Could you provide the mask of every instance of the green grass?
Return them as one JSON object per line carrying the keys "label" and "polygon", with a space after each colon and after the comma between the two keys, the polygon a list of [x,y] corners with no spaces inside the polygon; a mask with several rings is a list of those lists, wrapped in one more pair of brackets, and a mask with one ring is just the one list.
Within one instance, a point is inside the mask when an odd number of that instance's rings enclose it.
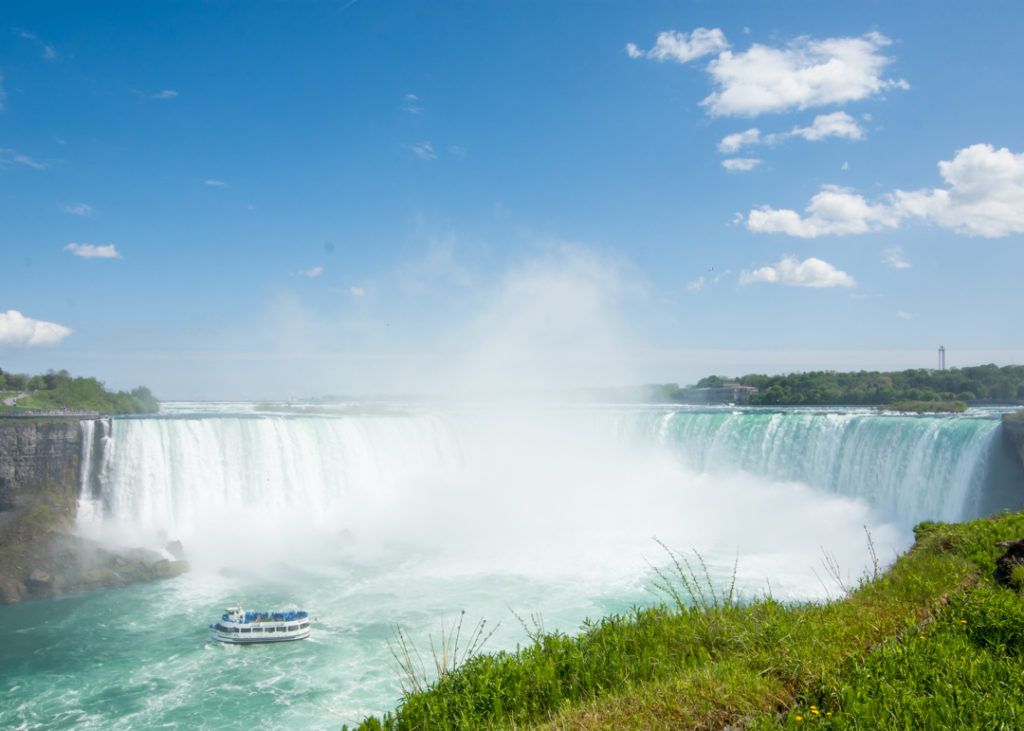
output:
{"label": "green grass", "polygon": [[862,582],[843,599],[826,604],[786,605],[767,597],[742,605],[730,600],[730,590],[714,591],[703,574],[678,557],[662,577],[667,603],[587,623],[579,635],[539,634],[518,651],[475,656],[456,669],[448,670],[423,692],[407,692],[395,713],[365,720],[359,729],[642,729],[719,728],[737,724],[749,728],[803,728],[809,725],[840,728],[1024,728],[1024,607],[1024,601],[1014,591],[988,582],[1001,549],[994,543],[1024,536],[1024,513],[952,525],[926,523],[918,527],[916,545],[883,575]]}

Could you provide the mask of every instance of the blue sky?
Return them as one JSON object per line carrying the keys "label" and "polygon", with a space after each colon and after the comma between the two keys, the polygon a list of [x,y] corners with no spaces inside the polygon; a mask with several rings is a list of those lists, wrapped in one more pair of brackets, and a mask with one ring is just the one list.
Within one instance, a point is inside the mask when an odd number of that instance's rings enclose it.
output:
{"label": "blue sky", "polygon": [[431,391],[468,383],[479,389],[694,381],[706,374],[935,367],[940,344],[951,366],[1024,363],[1021,273],[1024,269],[1024,8],[1017,3],[869,2],[344,2],[3,3],[0,53],[0,369],[31,373],[64,368],[122,389],[145,383],[161,398],[248,398]]}

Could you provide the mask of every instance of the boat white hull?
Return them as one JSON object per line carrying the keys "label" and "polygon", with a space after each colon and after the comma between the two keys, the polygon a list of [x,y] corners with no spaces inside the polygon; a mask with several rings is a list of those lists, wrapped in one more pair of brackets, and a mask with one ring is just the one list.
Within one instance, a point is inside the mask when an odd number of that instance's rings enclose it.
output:
{"label": "boat white hull", "polygon": [[220,621],[209,626],[212,640],[229,644],[252,644],[282,642],[300,640],[308,638],[311,632],[311,620],[307,611],[258,612],[246,611],[240,606],[228,608]]}
{"label": "boat white hull", "polygon": [[[271,628],[260,628],[256,627],[248,628],[241,627],[239,628],[230,628],[226,631],[218,628],[212,628],[210,632],[212,639],[222,643],[233,644],[251,644],[281,642],[300,640],[308,638],[311,633],[310,627],[294,631],[277,631]],[[231,631],[235,629],[239,631]]]}

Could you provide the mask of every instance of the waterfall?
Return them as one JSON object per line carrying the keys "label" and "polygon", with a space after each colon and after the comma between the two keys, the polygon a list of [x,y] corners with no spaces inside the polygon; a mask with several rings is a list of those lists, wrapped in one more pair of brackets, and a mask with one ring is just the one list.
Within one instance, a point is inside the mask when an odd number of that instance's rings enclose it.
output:
{"label": "waterfall", "polygon": [[92,523],[100,519],[103,513],[104,479],[108,463],[108,450],[110,446],[111,419],[91,419],[81,421],[82,437],[82,446],[80,466],[80,486],[77,510],[77,515],[80,522],[85,524]]}
{"label": "waterfall", "polygon": [[[496,519],[519,529],[522,536],[590,534],[638,531],[645,540],[686,523],[686,540],[711,530],[698,512],[728,512],[756,502],[768,510],[780,485],[793,484],[810,494],[854,500],[905,531],[921,520],[957,520],[979,514],[999,423],[997,416],[899,416],[859,410],[792,410],[593,407],[553,408],[537,411],[417,410],[320,414],[274,414],[223,406],[201,412],[95,422],[85,430],[79,528],[84,534],[151,544],[170,537],[205,535],[216,550],[251,550],[277,538],[289,546],[315,532],[413,536],[437,544],[456,545],[460,539],[475,552]],[[715,490],[732,501],[715,503]],[[806,500],[789,491],[785,500]]]}
{"label": "waterfall", "polygon": [[[257,724],[286,728],[320,728],[394,706],[401,696],[388,642],[396,625],[422,650],[464,610],[467,626],[481,618],[496,630],[485,651],[511,651],[527,641],[519,617],[539,618],[547,630],[575,634],[585,620],[665,601],[657,586],[674,566],[655,538],[692,563],[699,580],[748,600],[768,595],[784,603],[832,599],[909,548],[916,521],[953,519],[1019,505],[1024,473],[1017,459],[998,463],[1003,445],[997,410],[975,409],[957,416],[889,416],[866,409],[780,409],[633,405],[445,407],[405,403],[326,406],[230,404],[166,404],[157,416],[112,418],[83,425],[79,531],[110,546],[158,548],[179,539],[191,571],[172,580],[7,608],[10,708],[36,708],[27,725],[59,722],[90,728]],[[248,653],[206,645],[206,624],[238,601],[256,608],[298,605],[320,617],[309,645]],[[988,500],[993,482],[1003,485],[1002,502]],[[74,673],[53,673],[71,661]]]}
{"label": "waterfall", "polygon": [[654,439],[692,469],[703,472],[719,472],[737,469],[776,479],[798,481],[815,488],[862,499],[905,525],[912,525],[923,520],[953,521],[978,516],[999,423],[998,419],[969,416],[915,416],[867,413],[862,410],[837,411],[813,410],[776,412],[754,409],[742,411],[670,411],[634,420],[629,426],[634,438]]}

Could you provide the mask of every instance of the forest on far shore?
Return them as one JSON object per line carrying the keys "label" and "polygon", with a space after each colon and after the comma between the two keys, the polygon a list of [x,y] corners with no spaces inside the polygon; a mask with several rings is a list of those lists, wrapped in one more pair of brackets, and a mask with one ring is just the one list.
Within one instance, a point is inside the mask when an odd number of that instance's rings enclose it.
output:
{"label": "forest on far shore", "polygon": [[679,387],[676,383],[647,386],[649,400],[685,403],[694,401],[693,389],[719,387],[727,383],[757,388],[758,392],[750,397],[750,405],[885,405],[908,401],[921,402],[961,401],[969,403],[1024,403],[1024,365],[999,366],[987,365],[942,370],[914,369],[895,372],[862,371],[854,372],[816,371],[775,376],[751,374],[736,378],[713,376],[703,378],[694,386]]}
{"label": "forest on far shore", "polygon": [[146,387],[140,386],[130,391],[111,392],[106,390],[103,383],[94,378],[73,377],[66,370],[50,371],[42,375],[13,374],[0,370],[0,414],[14,414],[30,412],[45,412],[65,409],[69,410],[94,411],[105,414],[153,413],[159,410],[159,402]]}

